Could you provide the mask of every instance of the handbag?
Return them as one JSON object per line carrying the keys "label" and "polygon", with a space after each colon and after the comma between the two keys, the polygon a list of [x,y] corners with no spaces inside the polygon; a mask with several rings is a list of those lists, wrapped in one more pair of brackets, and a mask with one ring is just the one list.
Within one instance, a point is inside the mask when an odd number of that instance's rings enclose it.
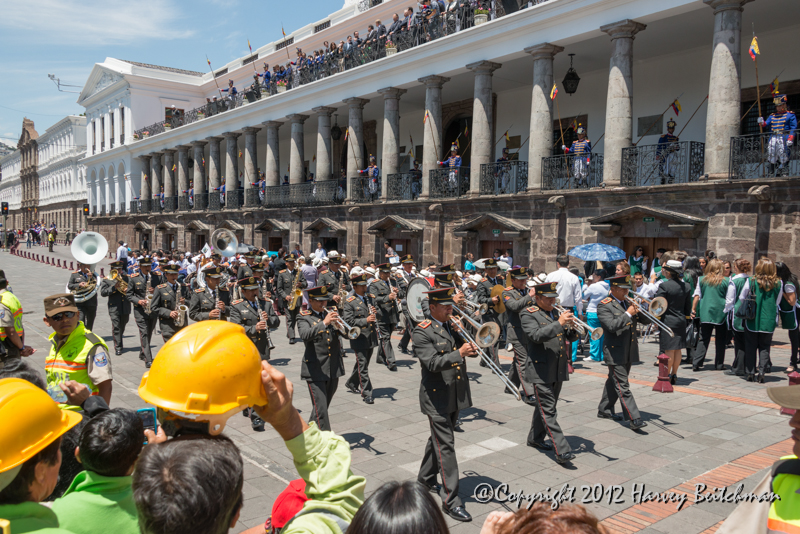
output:
{"label": "handbag", "polygon": [[686,330],[687,336],[687,347],[692,349],[696,349],[699,339],[699,319],[692,319],[687,322],[687,326]]}
{"label": "handbag", "polygon": [[[746,320],[751,321],[755,319],[756,313],[756,302],[754,293],[751,291],[748,296],[739,307],[735,312],[735,316]],[[750,282],[755,283],[755,279],[751,277]]]}

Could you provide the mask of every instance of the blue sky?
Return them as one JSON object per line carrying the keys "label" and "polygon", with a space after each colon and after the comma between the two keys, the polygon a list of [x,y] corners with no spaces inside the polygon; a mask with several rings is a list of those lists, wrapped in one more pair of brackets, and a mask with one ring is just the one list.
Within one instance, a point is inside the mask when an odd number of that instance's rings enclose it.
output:
{"label": "blue sky", "polygon": [[[37,132],[41,134],[50,126],[68,114],[80,114],[85,110],[76,103],[77,94],[59,92],[47,75],[53,73],[64,83],[82,87],[94,64],[111,57],[198,71],[207,71],[206,53],[215,68],[248,53],[247,38],[255,49],[281,37],[281,23],[288,33],[343,8],[343,0],[182,0],[4,0],[0,5],[0,70],[2,77],[0,88],[0,141],[15,146],[20,134],[23,116],[34,120]],[[81,88],[65,88],[77,92]]]}

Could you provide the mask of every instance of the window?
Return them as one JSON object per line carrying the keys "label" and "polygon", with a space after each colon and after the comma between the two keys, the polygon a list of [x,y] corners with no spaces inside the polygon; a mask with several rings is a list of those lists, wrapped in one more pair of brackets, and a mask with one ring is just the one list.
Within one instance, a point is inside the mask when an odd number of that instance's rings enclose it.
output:
{"label": "window", "polygon": [[280,50],[289,46],[293,44],[294,40],[292,36],[284,41],[276,45],[276,50]]}
{"label": "window", "polygon": [[314,32],[317,33],[326,29],[330,27],[331,25],[330,19],[320,24],[315,26]]}
{"label": "window", "polygon": [[247,58],[244,59],[242,65],[246,65],[251,63],[257,60],[258,58],[258,53],[256,53]]}
{"label": "window", "polygon": [[228,69],[226,68],[224,68],[214,73],[215,78],[217,78],[225,75],[228,73]]}

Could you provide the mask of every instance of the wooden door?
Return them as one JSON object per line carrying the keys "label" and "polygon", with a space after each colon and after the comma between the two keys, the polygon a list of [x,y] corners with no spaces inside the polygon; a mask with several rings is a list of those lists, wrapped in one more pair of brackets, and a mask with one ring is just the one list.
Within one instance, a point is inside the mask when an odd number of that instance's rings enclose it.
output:
{"label": "wooden door", "polygon": [[673,250],[677,250],[679,242],[678,238],[653,238],[623,237],[623,249],[626,254],[626,259],[632,256],[636,247],[641,246],[644,250],[643,254],[650,258],[648,262],[648,267],[652,267],[652,261],[655,257],[656,252],[660,247],[668,251]]}
{"label": "wooden door", "polygon": [[200,251],[204,246],[207,242],[207,235],[203,234],[196,234],[195,237],[196,242],[195,245],[195,250]]}
{"label": "wooden door", "polygon": [[276,252],[283,246],[283,242],[281,237],[268,237],[268,251]]}
{"label": "wooden door", "polygon": [[501,255],[505,254],[506,249],[512,249],[512,258],[514,254],[512,241],[496,240],[480,240],[481,254],[480,258],[491,258],[495,249],[500,249]]}
{"label": "wooden door", "polygon": [[403,256],[407,254],[411,253],[409,249],[410,245],[410,239],[389,239],[390,246],[398,256]]}

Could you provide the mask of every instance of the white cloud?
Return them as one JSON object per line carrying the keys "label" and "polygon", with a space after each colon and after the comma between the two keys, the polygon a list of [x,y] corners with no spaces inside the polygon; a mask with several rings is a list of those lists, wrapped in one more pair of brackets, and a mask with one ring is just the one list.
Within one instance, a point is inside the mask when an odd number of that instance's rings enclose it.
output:
{"label": "white cloud", "polygon": [[122,45],[147,40],[156,40],[160,41],[186,38],[194,34],[187,27],[185,14],[174,0],[29,0],[25,2],[11,2],[4,5],[0,26],[12,30],[21,30],[29,34],[29,38],[38,43],[55,43],[62,45],[68,42],[74,46]]}

